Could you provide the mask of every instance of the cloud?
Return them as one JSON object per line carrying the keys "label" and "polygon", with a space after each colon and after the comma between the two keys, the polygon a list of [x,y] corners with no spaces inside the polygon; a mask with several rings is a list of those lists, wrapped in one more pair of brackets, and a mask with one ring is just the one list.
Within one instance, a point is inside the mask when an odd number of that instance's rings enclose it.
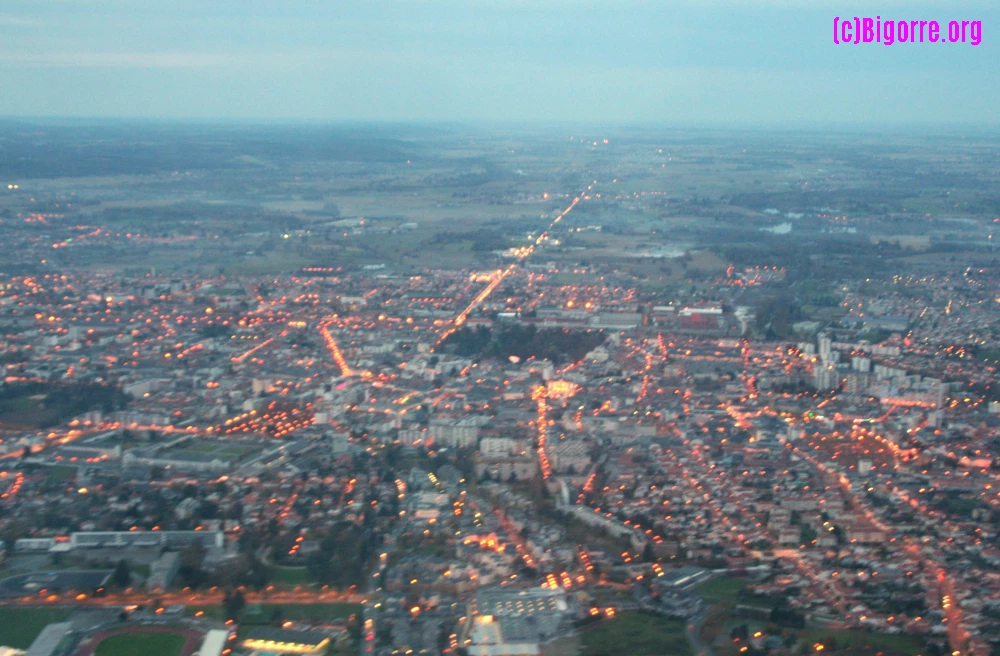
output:
{"label": "cloud", "polygon": [[234,53],[162,52],[45,52],[33,53],[0,51],[0,65],[9,65],[45,68],[80,68],[95,69],[106,68],[129,69],[206,69],[243,68],[285,70],[308,66],[325,65],[357,66],[388,65],[418,61],[422,58],[405,54],[353,48],[337,48],[274,52]]}
{"label": "cloud", "polygon": [[34,27],[42,24],[40,20],[26,16],[7,14],[0,14],[0,27]]}
{"label": "cloud", "polygon": [[82,52],[64,52],[22,53],[0,52],[0,63],[19,64],[29,66],[52,67],[105,68],[196,68],[219,67],[232,65],[237,58],[230,55],[172,52],[150,53]]}

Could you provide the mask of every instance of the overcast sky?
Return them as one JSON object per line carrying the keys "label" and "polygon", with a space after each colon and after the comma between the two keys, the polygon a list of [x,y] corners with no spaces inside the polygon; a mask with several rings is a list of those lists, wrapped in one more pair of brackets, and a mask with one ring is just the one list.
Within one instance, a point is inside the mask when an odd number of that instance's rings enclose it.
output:
{"label": "overcast sky", "polygon": [[[0,116],[45,116],[412,121],[548,121],[753,124],[776,125],[823,123],[878,125],[921,123],[996,125],[1000,118],[1000,2],[843,0],[316,0],[5,0],[0,3]],[[928,44],[836,46],[832,42],[834,16],[870,15],[909,20],[980,20],[984,22],[981,46]]]}

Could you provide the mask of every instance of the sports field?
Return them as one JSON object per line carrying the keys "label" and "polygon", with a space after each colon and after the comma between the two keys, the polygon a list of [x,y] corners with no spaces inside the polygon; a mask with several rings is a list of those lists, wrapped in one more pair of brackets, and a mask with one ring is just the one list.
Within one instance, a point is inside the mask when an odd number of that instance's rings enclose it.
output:
{"label": "sports field", "polygon": [[0,644],[22,649],[27,649],[47,624],[65,621],[71,613],[71,609],[51,607],[2,607],[0,611]]}
{"label": "sports field", "polygon": [[179,656],[185,644],[185,637],[179,633],[147,632],[135,633],[130,632],[116,634],[108,637],[98,644],[95,652],[96,656],[150,656],[154,654],[158,656]]}
{"label": "sports field", "polygon": [[190,656],[195,653],[203,637],[202,632],[182,627],[137,625],[111,629],[88,636],[83,640],[77,652],[78,656]]}

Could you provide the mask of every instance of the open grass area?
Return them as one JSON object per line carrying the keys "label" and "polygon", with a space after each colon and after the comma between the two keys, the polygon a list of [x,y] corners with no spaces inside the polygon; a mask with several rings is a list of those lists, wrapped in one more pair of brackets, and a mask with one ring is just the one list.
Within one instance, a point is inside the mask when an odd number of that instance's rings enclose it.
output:
{"label": "open grass area", "polygon": [[[269,619],[276,609],[280,609],[286,620],[312,620],[316,621],[340,619],[344,619],[353,614],[359,614],[361,610],[361,604],[338,603],[282,604],[271,604],[265,603],[260,605],[260,615]],[[249,611],[246,616],[251,617]],[[248,607],[248,611],[252,610]]]}
{"label": "open grass area", "polygon": [[306,567],[291,567],[276,565],[272,565],[268,567],[268,571],[271,581],[291,585],[299,585],[309,583],[309,575]]}
{"label": "open grass area", "polygon": [[610,606],[619,607],[634,601],[634,597],[631,590],[608,586],[595,586],[589,590],[590,595],[601,607]]}
{"label": "open grass area", "polygon": [[25,396],[0,401],[0,413],[5,413],[32,412],[41,406],[42,398],[38,398]]}
{"label": "open grass area", "polygon": [[37,607],[0,607],[0,644],[21,649],[27,649],[47,624],[64,621],[71,613],[73,609],[65,608]]}
{"label": "open grass area", "polygon": [[317,265],[322,265],[321,258],[313,258],[300,256],[290,253],[283,253],[279,252],[243,258],[232,257],[226,260],[224,266],[226,272],[235,275],[250,275],[269,274],[283,272],[294,272],[306,266]]}
{"label": "open grass area", "polygon": [[51,482],[56,481],[62,482],[75,480],[77,474],[78,468],[74,466],[56,466],[46,469],[46,479]]}
{"label": "open grass area", "polygon": [[190,455],[209,456],[225,458],[238,458],[256,449],[256,447],[247,445],[235,444],[229,444],[215,440],[202,440],[198,441],[191,441],[177,448],[175,452]]}
{"label": "open grass area", "polygon": [[45,413],[42,403],[42,399],[25,396],[6,399],[0,401],[0,425],[12,427],[38,426],[38,421],[37,417]]}
{"label": "open grass area", "polygon": [[880,652],[887,656],[913,656],[926,652],[926,645],[920,640],[911,636],[881,634],[855,630],[834,630],[818,628],[809,628],[801,631],[800,636],[806,644],[812,645],[818,643],[823,644],[826,650],[840,650],[849,648],[861,650],[874,654]]}
{"label": "open grass area", "polygon": [[110,407],[114,408],[123,406],[125,400],[117,389],[111,386],[87,383],[71,382],[57,382],[53,383],[27,382],[5,386],[0,392],[0,427],[43,428],[54,426],[61,422],[94,408]]}
{"label": "open grass area", "polygon": [[749,583],[747,580],[728,576],[723,576],[706,581],[697,586],[697,592],[708,601],[735,601],[738,595]]}
{"label": "open grass area", "polygon": [[630,656],[661,656],[667,654],[674,656],[686,656],[692,653],[685,634],[685,626],[683,622],[663,618],[654,614],[635,611],[621,612],[614,620],[607,621],[585,632],[582,637],[583,656],[618,656],[626,654]]}
{"label": "open grass area", "polygon": [[179,633],[157,632],[139,632],[137,633],[122,633],[110,636],[102,641],[96,648],[95,656],[179,656],[185,644],[185,637]]}
{"label": "open grass area", "polygon": [[[248,604],[238,621],[238,635],[241,637],[254,627],[272,625],[276,619],[296,621],[319,622],[348,618],[352,615],[361,615],[361,604],[339,603],[280,604],[274,603]],[[192,616],[199,612],[203,612],[205,617],[222,621],[226,619],[221,605],[191,605],[186,608],[186,613]]]}

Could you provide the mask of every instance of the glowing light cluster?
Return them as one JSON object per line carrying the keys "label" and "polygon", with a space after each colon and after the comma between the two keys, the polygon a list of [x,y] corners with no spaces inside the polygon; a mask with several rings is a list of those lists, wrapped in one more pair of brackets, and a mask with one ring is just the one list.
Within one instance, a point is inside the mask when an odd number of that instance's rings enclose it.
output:
{"label": "glowing light cluster", "polygon": [[339,367],[343,376],[348,377],[354,373],[347,363],[340,350],[336,341],[330,332],[327,323],[320,327],[320,332],[324,339],[326,346],[338,367]]}

